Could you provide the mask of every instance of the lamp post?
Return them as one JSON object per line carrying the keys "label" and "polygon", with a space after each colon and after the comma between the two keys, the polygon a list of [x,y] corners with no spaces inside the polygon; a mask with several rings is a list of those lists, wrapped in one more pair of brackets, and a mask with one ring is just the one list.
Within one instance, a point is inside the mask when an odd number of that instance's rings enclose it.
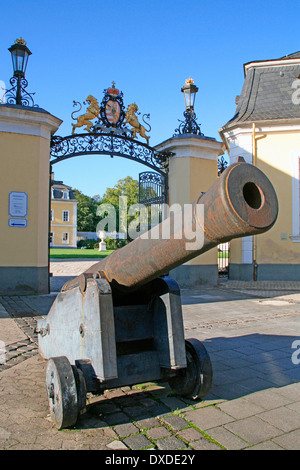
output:
{"label": "lamp post", "polygon": [[181,89],[181,91],[184,95],[186,111],[191,112],[189,113],[194,114],[194,106],[196,95],[198,91],[198,87],[194,85],[194,80],[190,78],[185,80],[185,84]]}
{"label": "lamp post", "polygon": [[10,81],[12,88],[6,91],[4,95],[6,99],[8,104],[14,104],[24,106],[34,106],[34,102],[32,96],[35,93],[29,93],[24,89],[27,87],[28,83],[25,77],[25,73],[29,57],[32,53],[31,52],[26,45],[26,41],[21,37],[18,39],[16,39],[15,43],[8,49],[11,54],[14,74]]}
{"label": "lamp post", "polygon": [[183,114],[186,121],[179,121],[180,123],[179,127],[175,130],[175,134],[193,134],[203,136],[199,126],[196,121],[196,115],[194,111],[194,107],[196,95],[198,91],[198,87],[194,84],[194,80],[191,78],[185,79],[185,85],[181,88],[181,92],[184,94],[185,106],[185,110]]}
{"label": "lamp post", "polygon": [[16,103],[16,104],[20,105],[22,104],[21,83],[21,78],[25,79],[25,73],[27,65],[29,55],[31,55],[31,51],[27,48],[26,43],[24,39],[21,38],[16,40],[14,44],[8,49],[10,51],[12,59],[14,75],[17,79]]}

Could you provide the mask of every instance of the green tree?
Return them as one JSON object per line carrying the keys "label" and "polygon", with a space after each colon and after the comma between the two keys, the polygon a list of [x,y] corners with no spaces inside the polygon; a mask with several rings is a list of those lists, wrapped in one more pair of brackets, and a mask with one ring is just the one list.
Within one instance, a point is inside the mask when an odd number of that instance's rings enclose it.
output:
{"label": "green tree", "polygon": [[101,203],[109,203],[117,207],[119,206],[119,196],[126,196],[128,205],[129,206],[138,202],[139,189],[139,185],[138,181],[129,176],[128,176],[123,179],[120,179],[113,188],[107,188],[101,200]]}
{"label": "green tree", "polygon": [[99,220],[99,217],[97,217],[96,213],[99,203],[93,198],[83,194],[80,190],[74,189],[75,197],[78,201],[77,210],[77,230],[82,231],[95,232],[97,224]]}
{"label": "green tree", "polygon": [[[115,186],[111,188],[107,188],[101,200],[101,204],[111,204],[115,208],[116,218],[116,231],[122,231],[122,227],[119,227],[119,213],[120,209],[119,202],[120,202],[119,197],[127,197],[127,208],[134,204],[138,203],[139,193],[139,185],[138,181],[129,176],[128,176],[123,179],[121,179],[117,182]],[[135,216],[127,216],[127,222],[129,223]]]}

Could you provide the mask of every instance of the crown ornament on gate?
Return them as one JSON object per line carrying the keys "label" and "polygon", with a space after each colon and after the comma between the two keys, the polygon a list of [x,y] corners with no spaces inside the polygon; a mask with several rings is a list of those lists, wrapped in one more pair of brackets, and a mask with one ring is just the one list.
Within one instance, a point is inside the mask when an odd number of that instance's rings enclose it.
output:
{"label": "crown ornament on gate", "polygon": [[85,126],[84,130],[90,133],[108,133],[122,135],[136,139],[137,135],[145,139],[148,146],[150,137],[147,133],[151,131],[151,125],[144,119],[150,120],[150,114],[144,114],[142,118],[144,125],[140,123],[137,116],[141,114],[135,102],[131,104],[125,109],[123,98],[123,94],[115,85],[113,80],[112,86],[104,90],[104,96],[100,105],[97,100],[93,95],[89,95],[82,104],[87,106],[85,113],[75,117],[75,114],[81,111],[82,107],[81,102],[73,101],[73,105],[79,108],[71,114],[72,119],[76,121],[72,126],[72,134],[74,134],[76,129]]}
{"label": "crown ornament on gate", "polygon": [[107,93],[112,96],[118,96],[120,92],[119,91],[115,86],[115,82],[113,80],[112,85],[113,86],[107,89]]}

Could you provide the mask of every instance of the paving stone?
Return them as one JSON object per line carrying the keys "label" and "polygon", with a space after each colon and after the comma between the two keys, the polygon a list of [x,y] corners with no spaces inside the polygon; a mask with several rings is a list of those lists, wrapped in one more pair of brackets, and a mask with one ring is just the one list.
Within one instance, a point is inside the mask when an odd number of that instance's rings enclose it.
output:
{"label": "paving stone", "polygon": [[236,419],[240,419],[251,416],[264,411],[264,408],[257,405],[243,398],[239,398],[234,400],[229,401],[216,405],[217,408],[223,411]]}
{"label": "paving stone", "polygon": [[148,412],[151,413],[152,416],[156,416],[163,415],[169,412],[169,409],[164,405],[156,404],[158,405],[156,405],[152,407],[147,408]]}
{"label": "paving stone", "polygon": [[261,390],[263,390],[271,388],[274,386],[274,382],[270,380],[270,376],[266,376],[266,378],[255,377],[251,377],[245,380],[240,381],[239,384],[245,389],[247,393],[252,393]]}
{"label": "paving stone", "polygon": [[129,448],[133,450],[137,450],[146,448],[150,447],[154,447],[154,446],[150,440],[146,438],[142,433],[138,435],[126,437],[123,441]]}
{"label": "paving stone", "polygon": [[166,423],[168,425],[175,430],[179,430],[185,427],[187,427],[191,425],[184,419],[179,416],[173,415],[162,416],[162,421]]}
{"label": "paving stone", "polygon": [[116,425],[121,424],[128,423],[128,416],[121,412],[117,412],[119,413],[113,413],[108,415],[104,417],[105,423],[106,421],[108,425]]}
{"label": "paving stone", "polygon": [[225,400],[223,399],[230,400],[235,399],[244,396],[247,392],[245,388],[240,384],[239,383],[231,384],[216,386],[213,382],[211,391],[216,397],[222,399],[223,402]]}
{"label": "paving stone", "polygon": [[134,424],[130,423],[126,423],[124,424],[118,425],[114,427],[115,432],[121,437],[125,437],[135,433],[139,432],[139,428],[137,428]]}
{"label": "paving stone", "polygon": [[201,430],[207,429],[228,423],[234,421],[234,419],[213,406],[209,406],[204,408],[199,408],[195,410],[185,413],[185,418],[190,421]]}
{"label": "paving stone", "polygon": [[300,413],[300,401],[297,402],[293,403],[292,403],[288,405],[287,404],[287,408],[288,408],[297,412]]}
{"label": "paving stone", "polygon": [[126,395],[122,396],[114,398],[114,403],[115,403],[119,406],[123,407],[130,406],[134,406],[136,403],[135,399],[131,396]]}
{"label": "paving stone", "polygon": [[209,436],[227,449],[230,450],[238,450],[246,448],[249,444],[222,426],[207,430],[206,433]]}
{"label": "paving stone", "polygon": [[251,444],[256,444],[279,435],[282,434],[282,431],[259,418],[255,416],[256,417],[251,417],[225,424],[225,428],[243,439]]}
{"label": "paving stone", "polygon": [[300,446],[300,429],[293,431],[283,435],[277,437],[272,439],[273,442],[278,445],[287,450],[299,450]]}
{"label": "paving stone", "polygon": [[178,439],[174,436],[170,436],[162,439],[157,439],[156,444],[159,450],[176,450],[183,449],[187,448],[186,444],[182,441]]}
{"label": "paving stone", "polygon": [[160,399],[166,406],[173,410],[179,409],[180,411],[182,408],[186,408],[186,403],[182,400],[176,397],[165,397]]}
{"label": "paving stone", "polygon": [[114,405],[116,404],[112,402],[108,403],[106,399],[105,401],[101,401],[93,404],[92,407],[94,413],[97,413],[106,415],[111,413],[115,413],[121,409]]}
{"label": "paving stone", "polygon": [[221,450],[221,448],[219,445],[215,444],[204,438],[200,439],[191,443],[191,447],[196,450]]}
{"label": "paving stone", "polygon": [[140,419],[142,420],[137,420],[135,421],[137,426],[138,426],[142,429],[146,429],[154,427],[159,425],[159,422],[153,417],[149,417],[151,418]]}
{"label": "paving stone", "polygon": [[123,412],[127,414],[133,418],[139,419],[146,418],[149,416],[150,416],[146,408],[139,406],[131,406],[133,407],[129,407],[123,408]]}
{"label": "paving stone", "polygon": [[112,450],[124,450],[128,449],[126,445],[121,441],[115,440],[108,444],[106,447]]}
{"label": "paving stone", "polygon": [[[238,358],[233,358],[220,362],[220,369],[223,370],[224,370],[224,365],[228,365],[227,370],[230,369],[238,367],[248,367],[249,365],[249,361],[246,359],[242,357],[236,357]],[[215,363],[214,365],[214,372],[215,370]]]}
{"label": "paving stone", "polygon": [[[275,389],[270,389],[266,390],[263,390],[249,395],[244,399],[259,406],[266,410],[277,408],[291,403],[291,399],[288,398],[282,394],[276,393]],[[298,395],[298,399],[299,397],[300,395]]]}
{"label": "paving stone", "polygon": [[146,407],[153,407],[157,405],[157,403],[154,399],[150,398],[138,398],[140,404]]}
{"label": "paving stone", "polygon": [[150,439],[160,439],[171,435],[170,431],[168,431],[165,427],[161,426],[157,427],[154,427],[147,430],[146,432]]}
{"label": "paving stone", "polygon": [[176,433],[178,434],[177,435],[187,441],[190,442],[201,439],[203,436],[201,432],[192,427],[184,429],[182,429]]}
{"label": "paving stone", "polygon": [[282,430],[286,432],[292,431],[300,427],[300,414],[296,411],[290,409],[286,407],[282,407],[276,409],[267,411],[259,414],[259,418],[260,418]]}
{"label": "paving stone", "polygon": [[300,382],[298,382],[290,385],[284,386],[286,387],[281,387],[278,389],[273,389],[272,392],[291,401],[299,401],[300,393]]}

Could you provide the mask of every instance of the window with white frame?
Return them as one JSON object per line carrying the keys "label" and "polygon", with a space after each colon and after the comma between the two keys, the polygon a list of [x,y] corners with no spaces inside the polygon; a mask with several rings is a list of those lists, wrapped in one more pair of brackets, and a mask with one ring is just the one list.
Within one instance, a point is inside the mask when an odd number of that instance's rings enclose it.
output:
{"label": "window with white frame", "polygon": [[62,241],[64,244],[68,244],[69,242],[69,234],[68,232],[64,232],[62,237]]}
{"label": "window with white frame", "polygon": [[64,191],[63,194],[63,199],[68,199],[69,197],[67,196],[69,196],[68,192]]}
{"label": "window with white frame", "polygon": [[63,213],[63,222],[68,222],[69,220],[69,212],[68,210],[64,210]]}
{"label": "window with white frame", "polygon": [[52,208],[50,211],[50,221],[54,221],[54,211]]}

